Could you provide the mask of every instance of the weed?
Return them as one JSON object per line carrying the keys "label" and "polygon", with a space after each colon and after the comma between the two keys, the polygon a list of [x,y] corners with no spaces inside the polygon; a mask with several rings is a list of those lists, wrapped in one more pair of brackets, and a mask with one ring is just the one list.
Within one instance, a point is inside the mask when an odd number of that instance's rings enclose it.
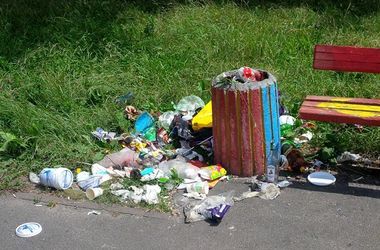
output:
{"label": "weed", "polygon": [[52,208],[56,207],[57,203],[56,201],[50,200],[47,205],[47,207]]}
{"label": "weed", "polygon": [[41,202],[41,197],[34,197],[33,200],[33,204],[37,204]]}

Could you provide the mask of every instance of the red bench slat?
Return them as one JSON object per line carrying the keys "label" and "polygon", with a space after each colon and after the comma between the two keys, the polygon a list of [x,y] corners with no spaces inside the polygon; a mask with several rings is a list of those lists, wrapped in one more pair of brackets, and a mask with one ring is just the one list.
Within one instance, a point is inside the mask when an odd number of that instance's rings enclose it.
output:
{"label": "red bench slat", "polygon": [[352,98],[346,98],[323,96],[307,96],[299,111],[299,115],[301,119],[322,121],[329,122],[348,123],[372,126],[380,126],[380,100],[376,99]]}
{"label": "red bench slat", "polygon": [[351,54],[364,55],[362,56],[369,55],[378,54],[380,50],[380,48],[369,48],[350,46],[345,46],[325,45],[315,45],[315,49],[314,47],[315,52],[330,53],[336,54],[337,53]]}
{"label": "red bench slat", "polygon": [[380,73],[380,48],[365,48],[345,46],[317,45],[316,44],[314,51],[314,57],[313,68],[317,69],[326,70],[354,72]]}
{"label": "red bench slat", "polygon": [[340,53],[331,53],[319,52],[315,54],[315,56],[314,60],[317,61],[327,61],[348,62],[353,62],[358,63],[356,62],[365,63],[371,63],[376,64],[380,67],[380,60],[379,56],[375,54],[367,55],[354,54]]}
{"label": "red bench slat", "polygon": [[332,110],[327,109],[323,109],[311,107],[301,106],[299,113],[301,119],[310,120],[314,120],[328,122],[345,123],[354,124],[358,124],[370,126],[380,126],[380,117],[363,118],[361,117],[352,116],[345,114],[338,113]]}

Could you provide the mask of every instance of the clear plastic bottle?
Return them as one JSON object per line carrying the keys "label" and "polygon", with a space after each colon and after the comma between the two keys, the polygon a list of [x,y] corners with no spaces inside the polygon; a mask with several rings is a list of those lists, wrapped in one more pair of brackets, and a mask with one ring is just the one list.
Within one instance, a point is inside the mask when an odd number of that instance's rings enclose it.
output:
{"label": "clear plastic bottle", "polygon": [[278,150],[275,150],[275,146],[273,142],[271,144],[269,156],[268,154],[267,159],[267,170],[266,172],[267,182],[273,183],[277,183],[278,182],[279,170],[279,155]]}

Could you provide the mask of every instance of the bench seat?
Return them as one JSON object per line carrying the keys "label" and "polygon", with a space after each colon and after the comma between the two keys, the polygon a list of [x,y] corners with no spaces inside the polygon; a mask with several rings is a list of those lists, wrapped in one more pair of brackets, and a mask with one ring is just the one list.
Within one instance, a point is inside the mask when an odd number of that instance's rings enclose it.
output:
{"label": "bench seat", "polygon": [[[301,119],[340,123],[344,123],[357,124],[371,126],[380,126],[380,99],[348,98],[342,97],[320,96],[307,96],[300,108],[299,115]],[[330,70],[344,72],[353,72],[380,73],[380,48],[363,48],[347,46],[316,45],[314,49],[314,55],[313,68],[321,70]]]}
{"label": "bench seat", "polygon": [[302,105],[299,112],[300,119],[340,123],[344,123],[357,124],[369,126],[380,126],[380,100],[376,99],[352,98],[347,98],[324,96],[307,96]]}

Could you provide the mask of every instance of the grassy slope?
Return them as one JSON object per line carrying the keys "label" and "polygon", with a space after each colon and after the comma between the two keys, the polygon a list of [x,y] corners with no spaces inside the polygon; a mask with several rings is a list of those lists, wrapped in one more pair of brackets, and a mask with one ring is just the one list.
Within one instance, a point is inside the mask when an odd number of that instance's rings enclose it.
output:
{"label": "grassy slope", "polygon": [[[17,187],[20,183],[16,177],[49,165],[60,164],[73,168],[78,160],[91,162],[98,152],[105,150],[91,140],[88,133],[98,126],[111,130],[124,131],[129,125],[121,116],[120,108],[113,101],[115,97],[131,91],[135,94],[135,105],[142,109],[164,110],[171,108],[171,101],[177,102],[184,95],[197,94],[208,100],[210,80],[219,73],[245,65],[266,69],[275,74],[289,106],[299,103],[306,94],[379,98],[380,75],[362,74],[340,74],[312,70],[311,64],[313,47],[315,43],[344,44],[380,47],[380,4],[377,0],[365,1],[349,4],[344,1],[276,1],[251,1],[250,6],[236,2],[215,3],[203,0],[203,4],[148,1],[138,1],[146,4],[118,1],[76,1],[68,2],[47,0],[29,1],[0,1],[0,131],[14,134],[27,144],[27,149],[22,156],[3,157],[0,163],[0,189]],[[336,148],[379,154],[380,129],[373,128],[357,134],[351,127],[335,134],[333,142],[322,135],[319,142],[333,143]],[[338,127],[324,124],[323,128],[329,131]],[[206,85],[206,92],[198,87]]]}

